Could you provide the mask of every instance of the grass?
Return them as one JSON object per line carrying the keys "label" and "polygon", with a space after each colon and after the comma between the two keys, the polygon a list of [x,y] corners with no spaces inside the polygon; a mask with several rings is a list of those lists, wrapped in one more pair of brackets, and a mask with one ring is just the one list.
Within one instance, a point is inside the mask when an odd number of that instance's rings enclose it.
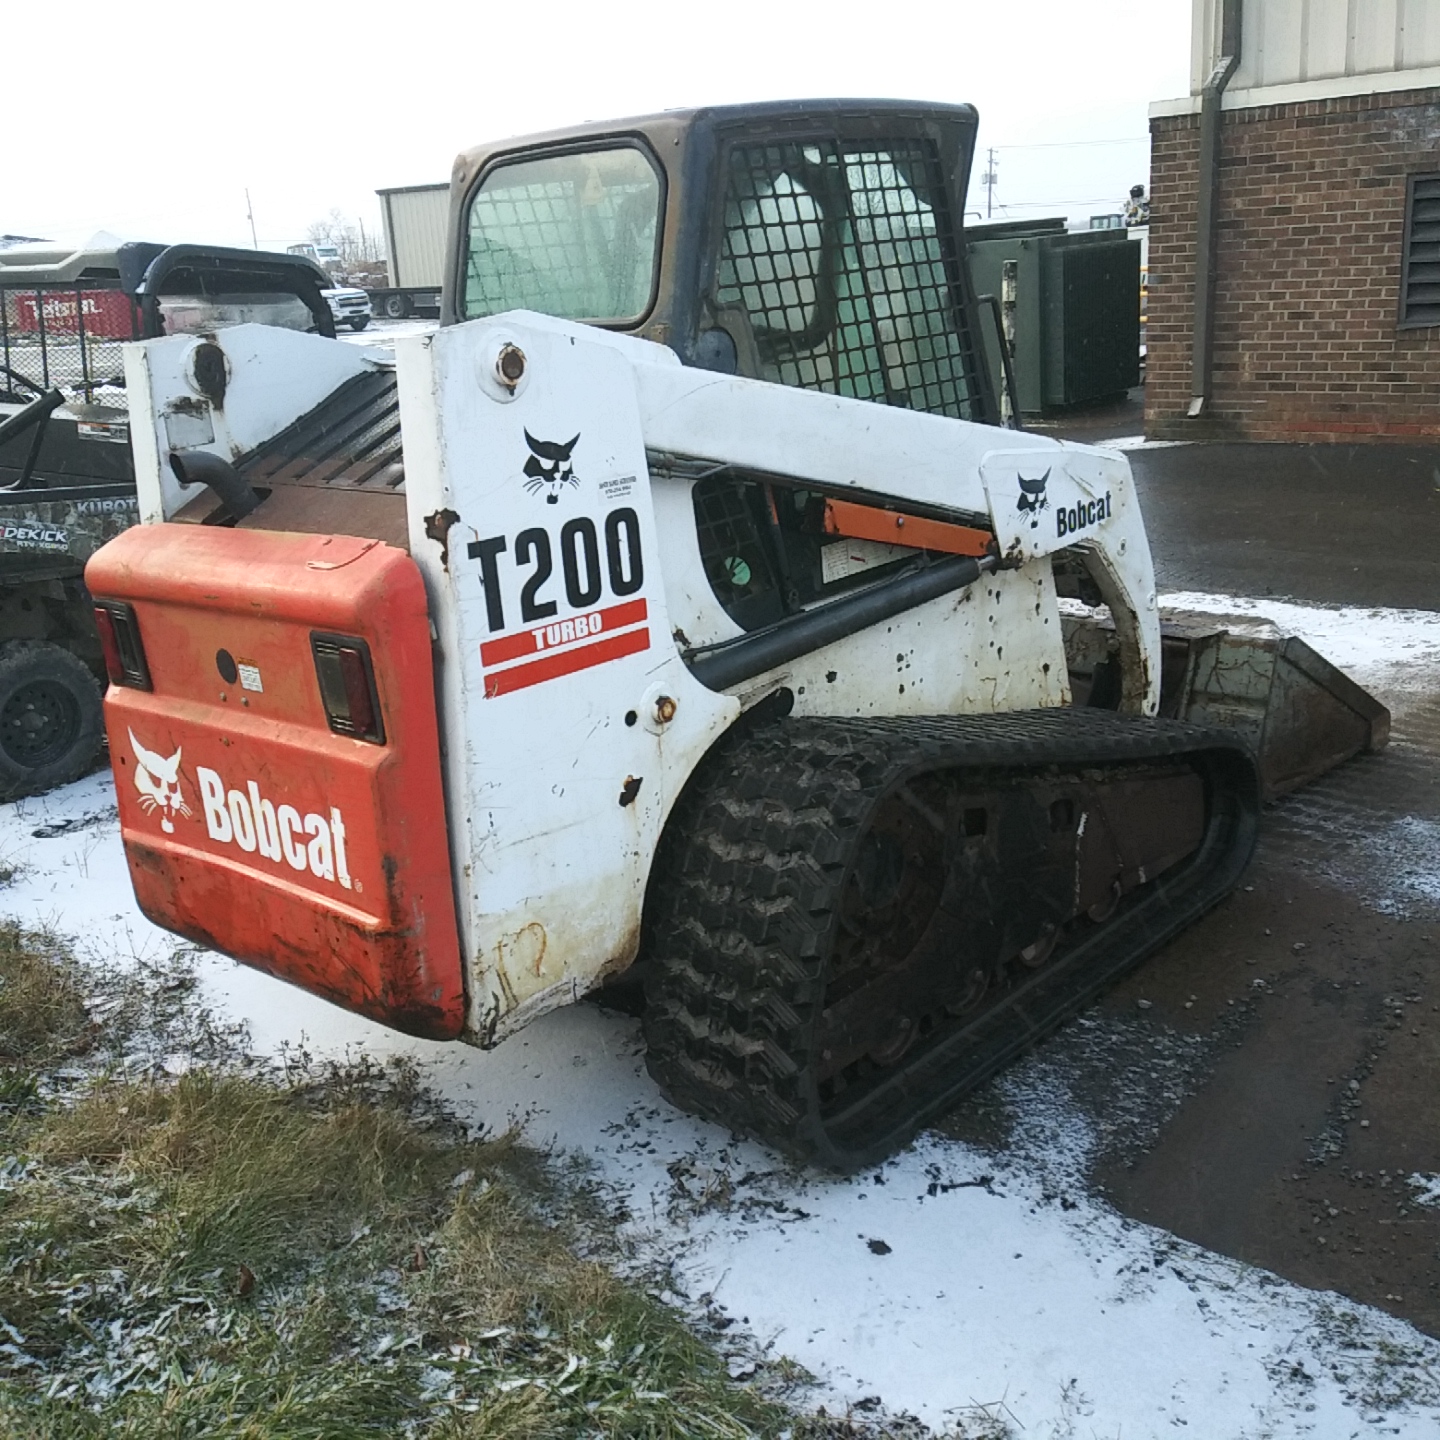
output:
{"label": "grass", "polygon": [[129,1075],[107,1059],[117,1053],[114,1020],[94,1021],[93,981],[55,945],[0,925],[0,1434],[30,1437],[304,1437],[411,1435],[457,1440],[503,1437],[737,1437],[860,1433],[797,1417],[754,1387],[732,1383],[719,1356],[663,1307],[576,1251],[577,1234],[548,1207],[544,1164],[510,1138],[473,1141],[427,1103],[412,1074],[362,1065],[286,1083],[211,1064],[178,1077]]}
{"label": "grass", "polygon": [[0,1067],[11,1073],[35,1073],[89,1048],[88,1013],[78,970],[58,948],[37,937],[27,936],[12,925],[0,925]]}

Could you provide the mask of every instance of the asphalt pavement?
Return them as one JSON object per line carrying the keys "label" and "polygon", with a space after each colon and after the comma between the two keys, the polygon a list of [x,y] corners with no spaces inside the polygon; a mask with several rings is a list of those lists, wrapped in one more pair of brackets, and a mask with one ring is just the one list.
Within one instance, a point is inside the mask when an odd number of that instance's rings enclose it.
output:
{"label": "asphalt pavement", "polygon": [[[1389,750],[1353,761],[1301,792],[1267,808],[1260,845],[1243,888],[1105,999],[1105,1012],[1135,1017],[1156,1035],[1193,1040],[1185,1066],[1139,1084],[1151,1094],[1117,1095],[1114,1061],[1098,1056],[1089,1079],[1101,1111],[1151,1116],[1118,1133],[1093,1178],[1124,1213],[1305,1284],[1380,1306],[1440,1336],[1440,1209],[1415,1205],[1410,1176],[1440,1171],[1440,677],[1397,668],[1395,686],[1381,694],[1395,716]],[[1436,448],[1198,444],[1129,449],[1162,589],[1282,598],[1326,606],[1440,610],[1440,451]],[[1082,419],[1072,438],[1093,440],[1104,424]]]}
{"label": "asphalt pavement", "polygon": [[1170,589],[1200,589],[1245,595],[1276,596],[1324,604],[1440,609],[1440,451],[1433,447],[1244,444],[1194,445],[1136,449],[1129,452],[1161,586]]}

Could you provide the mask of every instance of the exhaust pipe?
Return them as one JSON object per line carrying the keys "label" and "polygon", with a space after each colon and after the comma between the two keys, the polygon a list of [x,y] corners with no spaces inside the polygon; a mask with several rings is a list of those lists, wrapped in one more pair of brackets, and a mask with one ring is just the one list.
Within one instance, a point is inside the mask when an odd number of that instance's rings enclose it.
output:
{"label": "exhaust pipe", "polygon": [[212,453],[196,450],[183,454],[172,451],[169,455],[169,467],[177,480],[183,487],[198,484],[208,485],[220,499],[230,519],[239,520],[256,509],[262,498],[231,463]]}

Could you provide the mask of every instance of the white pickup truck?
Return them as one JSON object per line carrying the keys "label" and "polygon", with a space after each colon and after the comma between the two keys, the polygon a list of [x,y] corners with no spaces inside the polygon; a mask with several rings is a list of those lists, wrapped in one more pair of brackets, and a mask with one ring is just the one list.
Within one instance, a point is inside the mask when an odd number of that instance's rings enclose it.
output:
{"label": "white pickup truck", "polygon": [[[374,315],[369,295],[362,289],[338,284],[321,292],[329,305],[336,326],[346,325],[356,332],[366,329]],[[304,256],[331,273],[342,262],[338,247],[308,241],[287,245],[287,253]]]}
{"label": "white pickup truck", "polygon": [[369,324],[373,315],[371,300],[365,290],[349,286],[336,286],[322,291],[322,295],[329,305],[336,327],[347,325],[354,331],[363,331]]}

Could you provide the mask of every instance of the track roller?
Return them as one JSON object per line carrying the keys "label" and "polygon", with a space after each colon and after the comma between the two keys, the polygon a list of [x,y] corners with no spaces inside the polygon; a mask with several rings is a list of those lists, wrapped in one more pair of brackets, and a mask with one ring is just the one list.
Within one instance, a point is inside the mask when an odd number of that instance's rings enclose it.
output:
{"label": "track roller", "polygon": [[737,732],[720,744],[696,774],[671,819],[648,896],[644,948],[647,1060],[651,1073],[676,1104],[774,1145],[794,1158],[848,1171],[882,1157],[1081,1008],[1224,896],[1242,873],[1255,841],[1259,804],[1254,762],[1243,743],[1224,731],[1085,709],[999,715],[871,720],[781,720]]}

